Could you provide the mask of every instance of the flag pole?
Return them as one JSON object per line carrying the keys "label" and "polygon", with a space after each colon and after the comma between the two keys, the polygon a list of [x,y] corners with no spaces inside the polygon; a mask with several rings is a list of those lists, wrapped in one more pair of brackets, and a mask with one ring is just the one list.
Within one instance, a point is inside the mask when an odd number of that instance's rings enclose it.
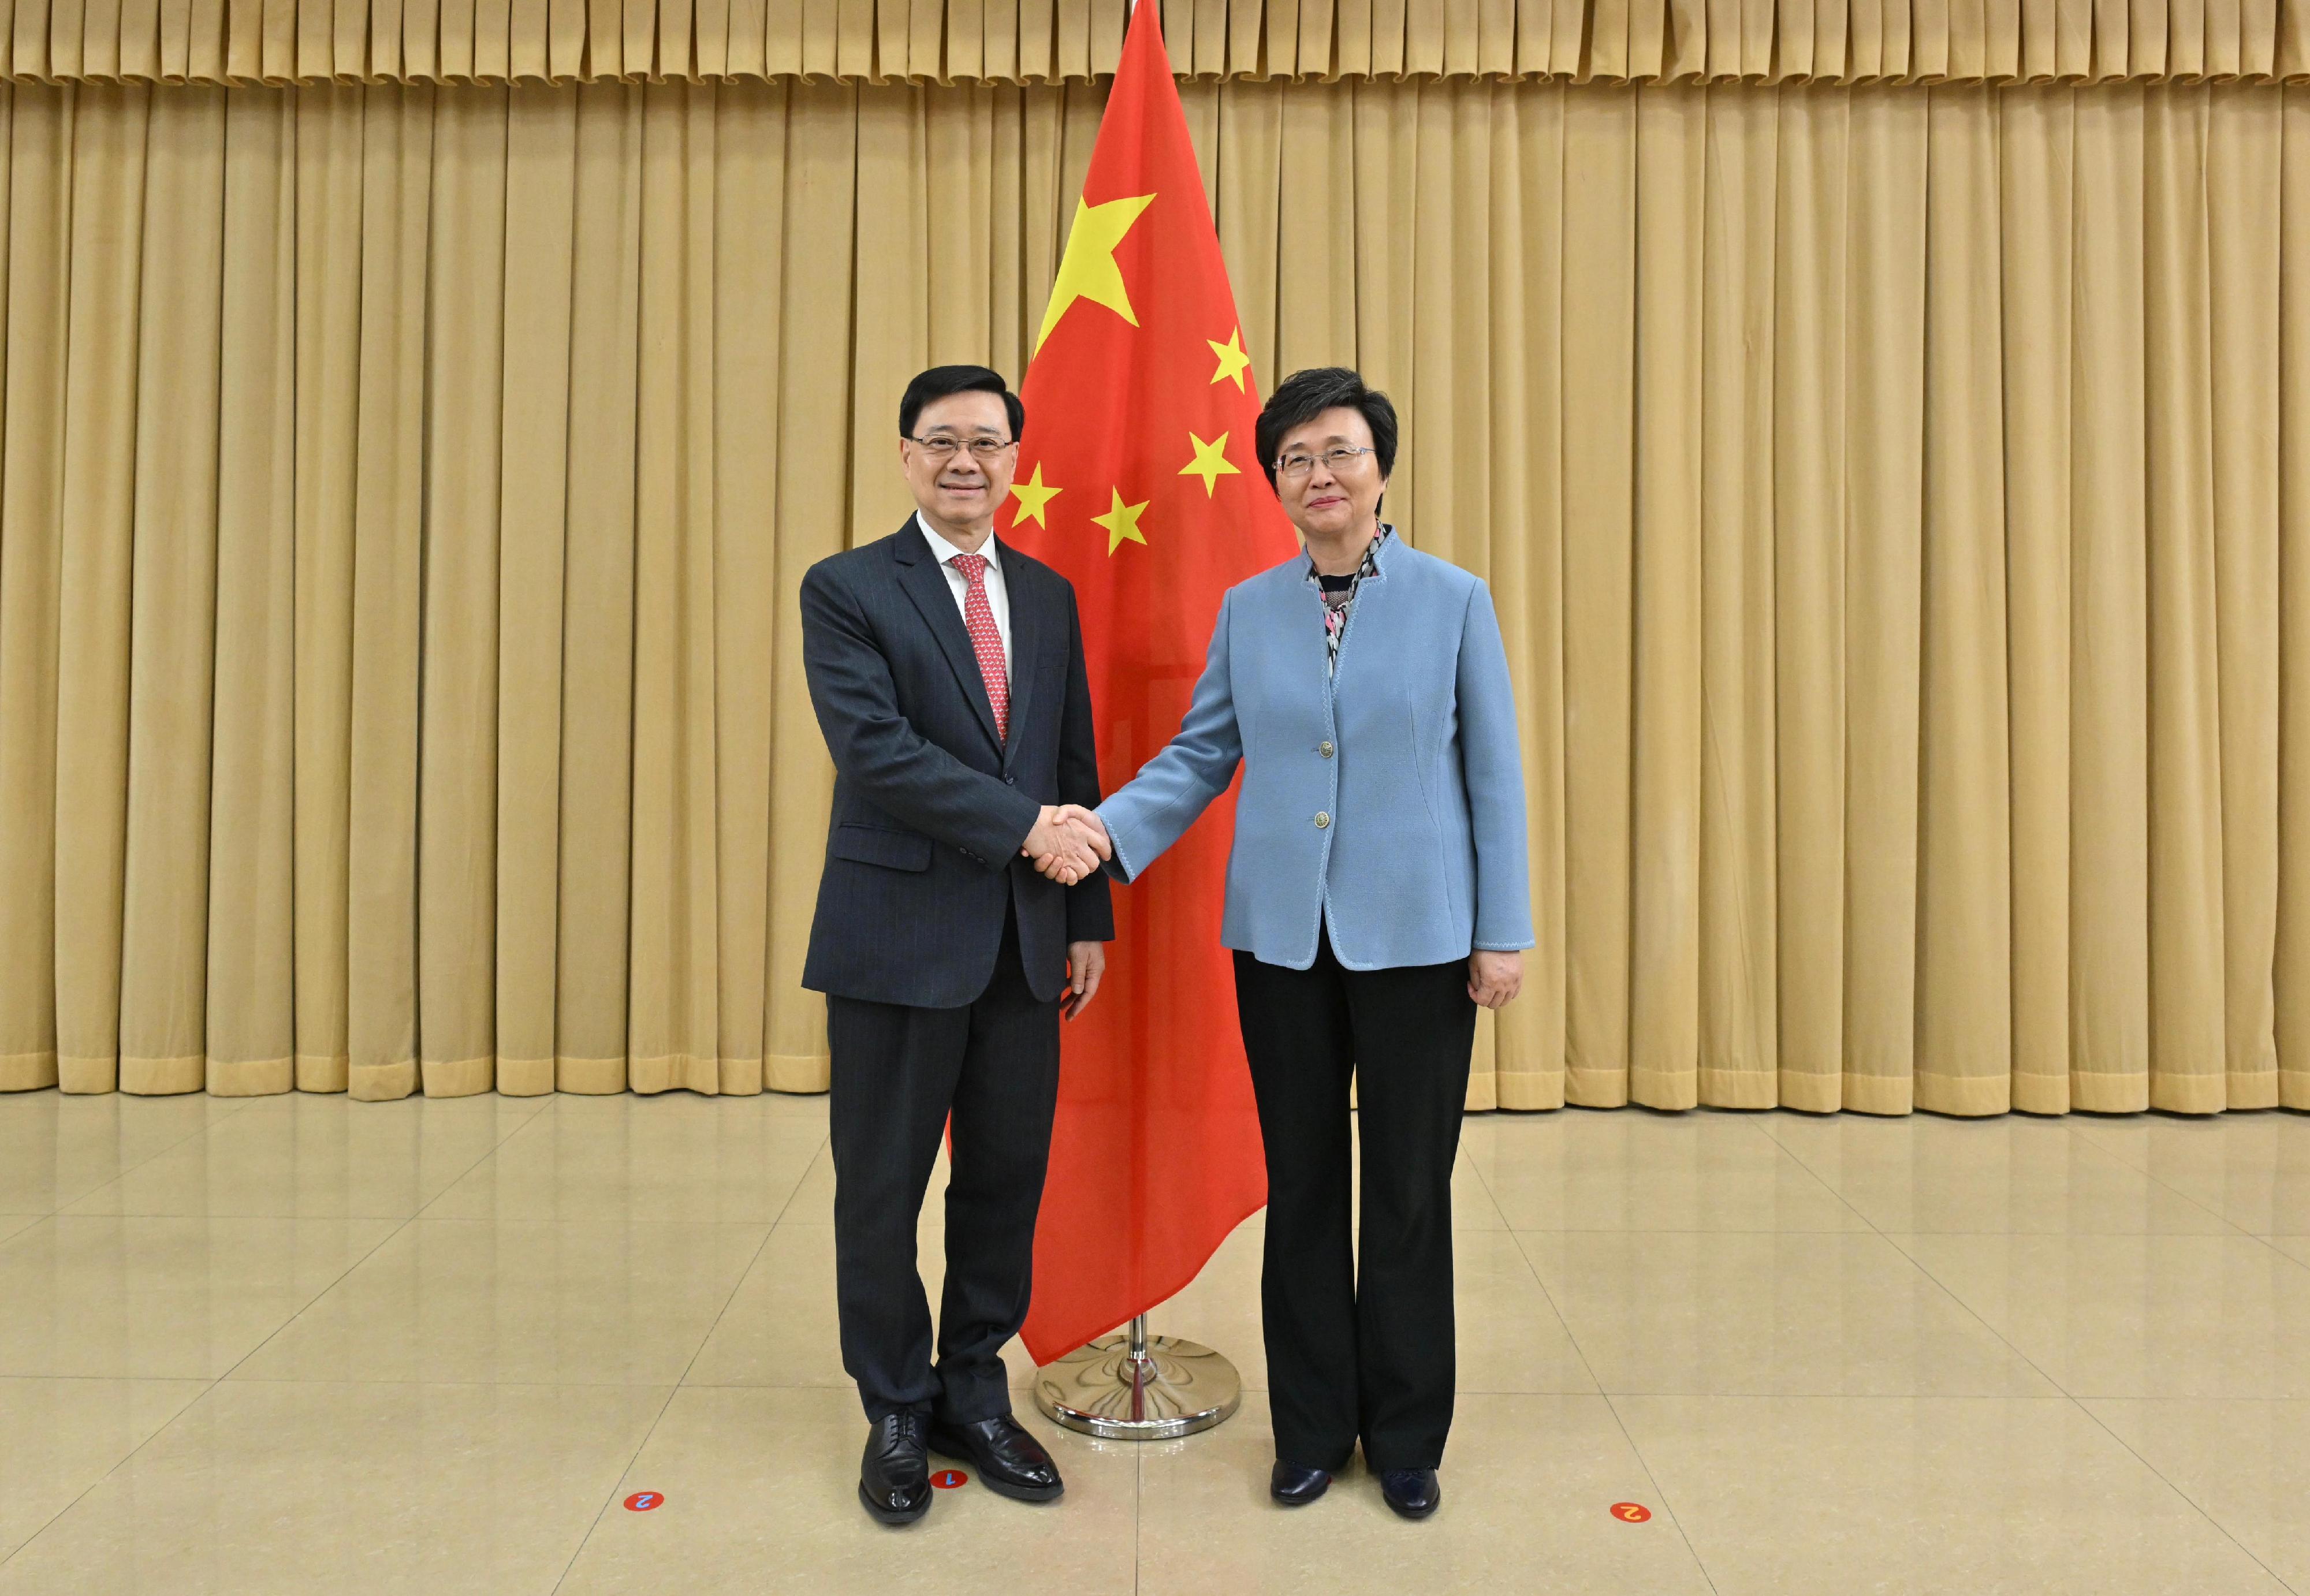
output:
{"label": "flag pole", "polygon": [[1174,1439],[1211,1429],[1232,1416],[1240,1406],[1242,1387],[1239,1375],[1225,1357],[1207,1347],[1174,1337],[1151,1335],[1144,1314],[1133,1318],[1125,1331],[1100,1339],[1039,1370],[1033,1394],[1039,1410],[1059,1426],[1107,1439],[1141,1441]]}

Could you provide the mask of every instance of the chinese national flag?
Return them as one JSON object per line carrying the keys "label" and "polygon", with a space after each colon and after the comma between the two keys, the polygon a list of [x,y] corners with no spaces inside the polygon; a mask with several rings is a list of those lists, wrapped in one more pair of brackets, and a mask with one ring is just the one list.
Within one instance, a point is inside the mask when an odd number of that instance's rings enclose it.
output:
{"label": "chinese national flag", "polygon": [[[1161,37],[1156,4],[1137,5],[1021,396],[1029,417],[1004,538],[1069,577],[1078,595],[1098,731],[1102,791],[1115,791],[1170,739],[1186,709],[1224,590],[1290,556],[1298,544],[1255,460],[1254,429],[1259,405],[1211,212]],[[1219,942],[1234,801],[1232,789],[1134,885],[1116,889],[1116,939],[1099,1000],[1064,1028],[1057,1119],[1036,1245],[1034,1298],[1022,1338],[1038,1363],[1046,1363],[1145,1311],[1186,1286],[1231,1229],[1266,1201],[1265,1174],[1255,1106],[1235,1013],[1231,955]]]}

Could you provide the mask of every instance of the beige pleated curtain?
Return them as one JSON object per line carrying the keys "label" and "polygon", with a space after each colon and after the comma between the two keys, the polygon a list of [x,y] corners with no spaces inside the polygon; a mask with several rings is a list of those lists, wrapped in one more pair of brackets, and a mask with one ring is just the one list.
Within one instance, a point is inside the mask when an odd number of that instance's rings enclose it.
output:
{"label": "beige pleated curtain", "polygon": [[[0,1088],[247,1093],[816,1089],[825,1082],[822,1002],[798,986],[831,777],[801,680],[794,590],[812,560],[895,527],[908,506],[890,447],[899,386],[933,360],[1021,367],[1096,132],[1118,10],[969,6],[795,11],[726,11],[315,12],[308,6],[16,15],[0,176]],[[1353,362],[1399,400],[1408,431],[1389,509],[1413,541],[1489,578],[1520,688],[1540,932],[1523,1000],[1483,1030],[1471,1106],[1694,1105],[1967,1113],[2310,1105],[2310,107],[2292,86],[2299,10],[2210,6],[2146,62],[2141,10],[2027,6],[1994,37],[2118,61],[2106,82],[1570,82],[1792,56],[1795,10],[1669,7],[1614,57],[1596,30],[1617,13],[1495,4],[1403,9],[1169,7],[1186,100],[1259,376]],[[1845,73],[1943,75],[1981,30],[1921,6],[1899,27],[1840,13]],[[646,60],[666,82],[434,83],[537,67],[611,78]],[[2241,82],[2148,82],[2168,66]]]}

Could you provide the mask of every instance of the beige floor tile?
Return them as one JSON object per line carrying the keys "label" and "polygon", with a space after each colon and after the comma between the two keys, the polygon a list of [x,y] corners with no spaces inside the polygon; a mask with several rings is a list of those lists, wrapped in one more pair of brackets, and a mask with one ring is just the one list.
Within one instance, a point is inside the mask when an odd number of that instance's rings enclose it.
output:
{"label": "beige floor tile", "polygon": [[[1458,1389],[1468,1392],[1594,1393],[1598,1388],[1511,1233],[1461,1229],[1454,1233]],[[1268,1389],[1260,1293],[1264,1231],[1246,1225],[1231,1235],[1192,1285],[1151,1314],[1151,1325],[1159,1333],[1179,1336],[1211,1347],[1232,1360],[1248,1388]]]}
{"label": "beige floor tile", "polygon": [[235,1373],[250,1379],[672,1384],[679,1382],[769,1232],[760,1225],[598,1224],[419,1219],[409,1224],[311,1305]]}
{"label": "beige floor tile", "polygon": [[[787,1221],[774,1229],[698,1357],[685,1383],[692,1385],[855,1387],[842,1366],[836,1294],[834,1232],[831,1226]],[[935,1325],[943,1282],[943,1250],[939,1236],[935,1231],[917,1234],[917,1265]],[[1023,1391],[1032,1381],[1036,1366],[1015,1337],[1003,1350],[1012,1387]]]}
{"label": "beige floor tile", "polygon": [[109,1596],[115,1592],[168,1592],[169,1596],[303,1596],[318,1592],[378,1596],[499,1596],[551,1591],[665,1402],[662,1388],[275,1383],[221,1383],[0,1569],[0,1592],[9,1596]]}
{"label": "beige floor tile", "polygon": [[755,1106],[751,1110],[773,1116],[810,1122],[823,1125],[827,1123],[829,1098],[827,1093],[793,1093],[766,1091],[752,1098],[734,1098],[730,1100]]}
{"label": "beige floor tile", "polygon": [[0,1374],[140,1377],[214,1378],[223,1375],[396,1228],[395,1221],[378,1219],[186,1219],[58,1216],[0,1248]]}
{"label": "beige floor tile", "polygon": [[[1510,1227],[1464,1143],[1455,1159],[1451,1180],[1452,1224],[1454,1230],[1482,1230],[1506,1232]],[[1353,1201],[1360,1206],[1361,1157],[1359,1148],[1353,1158]],[[1264,1227],[1265,1212],[1264,1208],[1253,1217]]]}
{"label": "beige floor tile", "polygon": [[1884,1238],[1872,1235],[1561,1231],[1518,1235],[1571,1334],[1606,1392],[1837,1394],[2052,1395],[2054,1389]]}
{"label": "beige floor tile", "polygon": [[2087,1415],[2063,1400],[1642,1396],[1612,1400],[1721,1596],[1848,1596],[1857,1592],[2010,1593],[2013,1596],[2223,1596],[2233,1592],[2282,1596],[2284,1587]]}
{"label": "beige floor tile", "polygon": [[[1472,1117],[1455,1175],[1461,1398],[1440,1519],[1402,1525],[1359,1473],[1304,1515],[1271,1507],[1257,1278],[1264,1215],[1252,1216],[1153,1324],[1220,1347],[1252,1385],[1244,1414],[1212,1436],[1147,1450],[1055,1436],[1075,1489],[1047,1514],[964,1488],[913,1532],[882,1531],[856,1509],[853,1484],[863,1421],[838,1354],[824,1097],[472,1099],[368,1105],[341,1099],[62,1098],[51,1091],[0,1099],[0,1592],[549,1591],[584,1546],[570,1589],[845,1591],[917,1582],[1075,1596],[1138,1579],[1150,1592],[1661,1590],[1697,1588],[1686,1533],[1724,1592],[2274,1591],[2241,1544],[2310,1592],[2309,1243],[2298,1115],[1954,1121],[1588,1113]],[[916,1232],[933,1302],[941,1283],[942,1167]],[[689,1378],[642,1471],[625,1469],[685,1364]],[[1595,1383],[1616,1401],[1661,1479],[1659,1500]],[[657,1514],[625,1514],[614,1499],[645,1485],[670,1492]],[[1656,1507],[1650,1525],[1621,1525],[1604,1508],[1630,1498]],[[2091,1416],[2055,1397],[2054,1381],[2095,1400]],[[1013,1386],[1033,1372],[1013,1342]]]}
{"label": "beige floor tile", "polygon": [[[832,1224],[835,1184],[830,1140],[816,1152],[779,1217],[781,1223]],[[934,1191],[942,1187],[945,1176],[945,1156],[942,1149],[931,1183]]]}
{"label": "beige floor tile", "polygon": [[544,1099],[482,1096],[432,1099],[418,1097],[386,1103],[355,1102],[343,1096],[296,1093],[255,1100],[246,1110],[135,1167],[70,1206],[68,1212],[183,1216],[344,1217],[411,1217],[544,1108]]}
{"label": "beige floor tile", "polygon": [[65,1379],[0,1377],[0,1563],[207,1389],[205,1381]]}
{"label": "beige floor tile", "polygon": [[2076,1134],[2066,1121],[2013,1115],[1969,1121],[1921,1114],[1900,1118],[1853,1115],[1821,1117],[1781,1113],[1762,1120],[1772,1137],[1880,1229],[1906,1232],[2133,1234],[2151,1232],[2229,1233],[2222,1217]]}
{"label": "beige floor tile", "polygon": [[2310,1235],[2310,1115],[2272,1110],[2198,1117],[2145,1115],[2119,1117],[2074,1115],[2069,1120],[2076,1133],[2222,1215],[2251,1233]]}
{"label": "beige floor tile", "polygon": [[1701,1112],[1677,1115],[1569,1109],[1548,1115],[1497,1115],[1469,1122],[1463,1141],[1508,1224],[1518,1229],[1777,1231],[1865,1231],[1867,1222],[1762,1132],[1756,1115]]}
{"label": "beige floor tile", "polygon": [[0,1214],[47,1214],[77,1200],[155,1156],[246,1110],[253,1099],[212,1097],[204,1094],[147,1097],[117,1093],[92,1096],[67,1095],[52,1090],[0,1096]]}
{"label": "beige floor tile", "polygon": [[1595,1393],[1598,1385],[1515,1236],[1509,1232],[1458,1231],[1455,1235],[1455,1286],[1458,1389],[1465,1393]]}
{"label": "beige floor tile", "polygon": [[[1274,1445],[1264,1395],[1253,1392],[1236,1418],[1208,1435],[1149,1447],[1142,1469],[1139,1543],[1142,1596],[1295,1596],[1316,1592],[1395,1596],[1451,1592],[1455,1596],[1524,1596],[1538,1591],[1671,1593],[1707,1592],[1706,1579],[1602,1397],[1522,1395],[1461,1404],[1441,1474],[1445,1502],[1433,1520],[1408,1524],[1385,1509],[1376,1480],[1356,1462],[1317,1503],[1292,1510],[1275,1505],[1266,1493]],[[1654,1510],[1650,1522],[1629,1525],[1610,1514],[1613,1503],[1637,1501]]]}
{"label": "beige floor tile", "polygon": [[[1463,1149],[1454,1166],[1451,1191],[1453,1207],[1452,1224],[1455,1231],[1483,1230],[1507,1233],[1510,1225],[1484,1178]],[[1264,1225],[1264,1209],[1260,1217]]]}
{"label": "beige floor tile", "polygon": [[[1056,1430],[1029,1414],[1025,1419],[1053,1452],[1068,1486],[1057,1503],[1028,1505],[994,1496],[976,1481],[935,1496],[931,1512],[916,1524],[893,1531],[871,1521],[856,1500],[857,1465],[866,1427],[853,1394],[828,1390],[687,1388],[677,1394],[560,1588],[560,1596],[726,1592],[819,1593],[936,1591],[946,1596],[1018,1596],[1029,1592],[1089,1596],[1132,1592],[1136,1456],[1126,1444],[1100,1443]],[[663,1494],[663,1504],[647,1514],[623,1510],[624,1498],[643,1489]]]}
{"label": "beige floor tile", "polygon": [[2298,1590],[2310,1590],[2310,1402],[2293,1401],[2114,1400],[2089,1400],[2084,1406],[2154,1469],[2277,1575]]}
{"label": "beige floor tile", "polygon": [[2245,1236],[1895,1236],[1892,1239],[2066,1392],[2080,1397],[2310,1397],[2310,1360],[2301,1353],[2301,1327],[2310,1324],[2310,1272],[2256,1239]]}
{"label": "beige floor tile", "polygon": [[770,1223],[777,1219],[826,1141],[825,1128],[810,1116],[765,1107],[762,1098],[720,1099],[671,1093],[654,1097],[560,1096],[426,1208],[428,1218],[578,1220],[660,1220]]}

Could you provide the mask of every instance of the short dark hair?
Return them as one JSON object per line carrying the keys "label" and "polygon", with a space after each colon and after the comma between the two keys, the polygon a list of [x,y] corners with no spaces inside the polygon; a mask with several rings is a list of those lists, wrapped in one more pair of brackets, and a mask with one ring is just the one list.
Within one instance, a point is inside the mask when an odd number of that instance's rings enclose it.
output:
{"label": "short dark hair", "polygon": [[1383,479],[1392,475],[1396,456],[1399,431],[1396,411],[1385,395],[1367,386],[1358,371],[1337,367],[1305,369],[1291,375],[1270,396],[1256,422],[1255,441],[1260,461],[1272,486],[1276,481],[1276,454],[1285,435],[1326,411],[1336,408],[1351,408],[1364,415],[1372,433],[1376,461]]}
{"label": "short dark hair", "polygon": [[930,369],[915,377],[906,388],[899,405],[899,435],[911,438],[922,409],[938,400],[966,392],[985,392],[999,395],[1003,402],[1013,442],[1023,438],[1025,414],[1021,400],[1010,390],[1003,376],[988,368],[972,365],[951,365]]}

